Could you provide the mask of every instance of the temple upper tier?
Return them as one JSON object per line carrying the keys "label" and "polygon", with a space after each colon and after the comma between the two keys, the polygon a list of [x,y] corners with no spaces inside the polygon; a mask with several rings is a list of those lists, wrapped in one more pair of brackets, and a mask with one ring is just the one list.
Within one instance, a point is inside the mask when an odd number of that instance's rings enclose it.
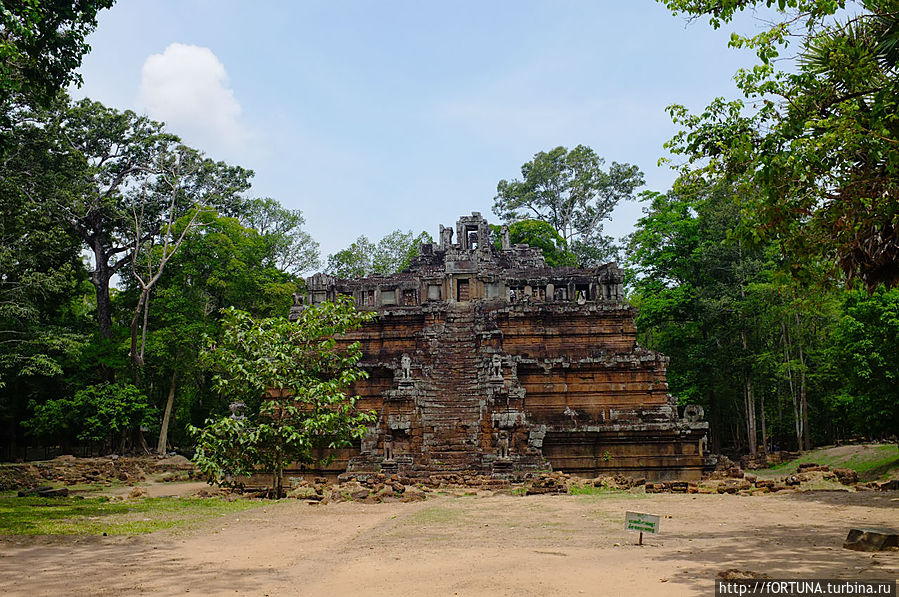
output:
{"label": "temple upper tier", "polygon": [[339,279],[320,272],[307,279],[307,295],[297,297],[297,308],[334,299],[338,293],[353,296],[359,309],[411,307],[438,301],[459,302],[494,300],[513,302],[556,302],[619,301],[622,297],[622,271],[614,262],[595,268],[583,269],[566,267],[548,268],[540,249],[520,244],[511,245],[507,226],[503,226],[501,234],[501,248],[497,249],[491,241],[488,223],[477,211],[468,216],[460,217],[454,229],[441,226],[439,243],[421,244],[419,254],[404,271],[388,276],[372,276],[355,279]]}

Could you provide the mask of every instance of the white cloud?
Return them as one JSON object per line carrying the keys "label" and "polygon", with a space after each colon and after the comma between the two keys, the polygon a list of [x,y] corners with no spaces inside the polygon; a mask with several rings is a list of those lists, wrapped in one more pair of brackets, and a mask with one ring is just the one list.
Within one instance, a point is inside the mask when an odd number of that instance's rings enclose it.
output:
{"label": "white cloud", "polygon": [[208,153],[241,149],[249,139],[250,133],[240,120],[242,108],[229,84],[228,76],[223,64],[209,48],[172,42],[161,54],[151,54],[143,64],[137,106],[153,119],[166,122],[168,130],[181,136],[189,143]]}

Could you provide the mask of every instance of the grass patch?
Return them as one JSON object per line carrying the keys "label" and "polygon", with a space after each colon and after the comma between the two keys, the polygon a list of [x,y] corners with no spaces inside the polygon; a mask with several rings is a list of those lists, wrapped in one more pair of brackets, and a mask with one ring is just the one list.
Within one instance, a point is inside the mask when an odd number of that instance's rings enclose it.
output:
{"label": "grass patch", "polygon": [[0,535],[125,535],[144,534],[158,530],[180,526],[259,506],[256,502],[241,500],[230,502],[214,498],[149,498],[136,501],[110,501],[105,498],[80,498],[0,497]]}
{"label": "grass patch", "polygon": [[832,468],[849,468],[857,471],[861,480],[868,481],[887,479],[893,474],[899,473],[899,451],[895,444],[863,444],[856,445],[820,448],[805,453],[793,461],[752,472],[761,476],[771,476],[795,473],[801,463],[815,463],[821,465],[826,465]]}
{"label": "grass patch", "polygon": [[413,524],[446,524],[459,522],[462,517],[462,513],[458,510],[446,508],[438,506],[432,506],[418,511],[411,515],[407,520]]}
{"label": "grass patch", "polygon": [[589,496],[600,499],[617,498],[644,498],[648,495],[644,493],[635,493],[630,491],[607,488],[608,487],[597,487],[586,485],[584,486],[571,486],[568,492],[572,495]]}

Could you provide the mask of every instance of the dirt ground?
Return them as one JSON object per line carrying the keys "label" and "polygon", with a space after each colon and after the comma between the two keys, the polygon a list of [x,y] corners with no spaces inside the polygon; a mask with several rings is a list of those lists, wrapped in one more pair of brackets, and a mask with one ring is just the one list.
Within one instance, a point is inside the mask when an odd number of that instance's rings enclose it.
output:
{"label": "dirt ground", "polygon": [[[350,502],[311,506],[299,500],[288,500],[235,514],[187,531],[165,531],[134,537],[7,537],[0,539],[0,594],[9,595],[321,595],[336,596],[457,595],[461,596],[634,595],[711,595],[717,573],[733,568],[774,578],[820,577],[870,579],[899,577],[899,552],[861,553],[840,548],[850,526],[899,525],[899,494],[895,492],[812,492],[756,496],[675,494],[594,496],[551,495],[520,497],[505,495],[461,497],[441,496],[417,503],[362,504]],[[635,545],[637,536],[622,529],[626,509],[663,515],[658,535],[646,537],[642,547]]]}

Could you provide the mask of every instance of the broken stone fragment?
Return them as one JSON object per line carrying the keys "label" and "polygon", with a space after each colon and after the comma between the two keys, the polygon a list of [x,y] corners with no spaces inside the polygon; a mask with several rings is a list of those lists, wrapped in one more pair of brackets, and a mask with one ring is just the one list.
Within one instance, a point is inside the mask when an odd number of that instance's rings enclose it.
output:
{"label": "broken stone fragment", "polygon": [[858,482],[858,472],[853,469],[845,468],[835,468],[833,471],[840,483],[846,485],[852,485]]}
{"label": "broken stone fragment", "polygon": [[895,529],[883,527],[868,527],[851,529],[843,545],[844,548],[859,551],[881,551],[899,549],[899,532]]}

